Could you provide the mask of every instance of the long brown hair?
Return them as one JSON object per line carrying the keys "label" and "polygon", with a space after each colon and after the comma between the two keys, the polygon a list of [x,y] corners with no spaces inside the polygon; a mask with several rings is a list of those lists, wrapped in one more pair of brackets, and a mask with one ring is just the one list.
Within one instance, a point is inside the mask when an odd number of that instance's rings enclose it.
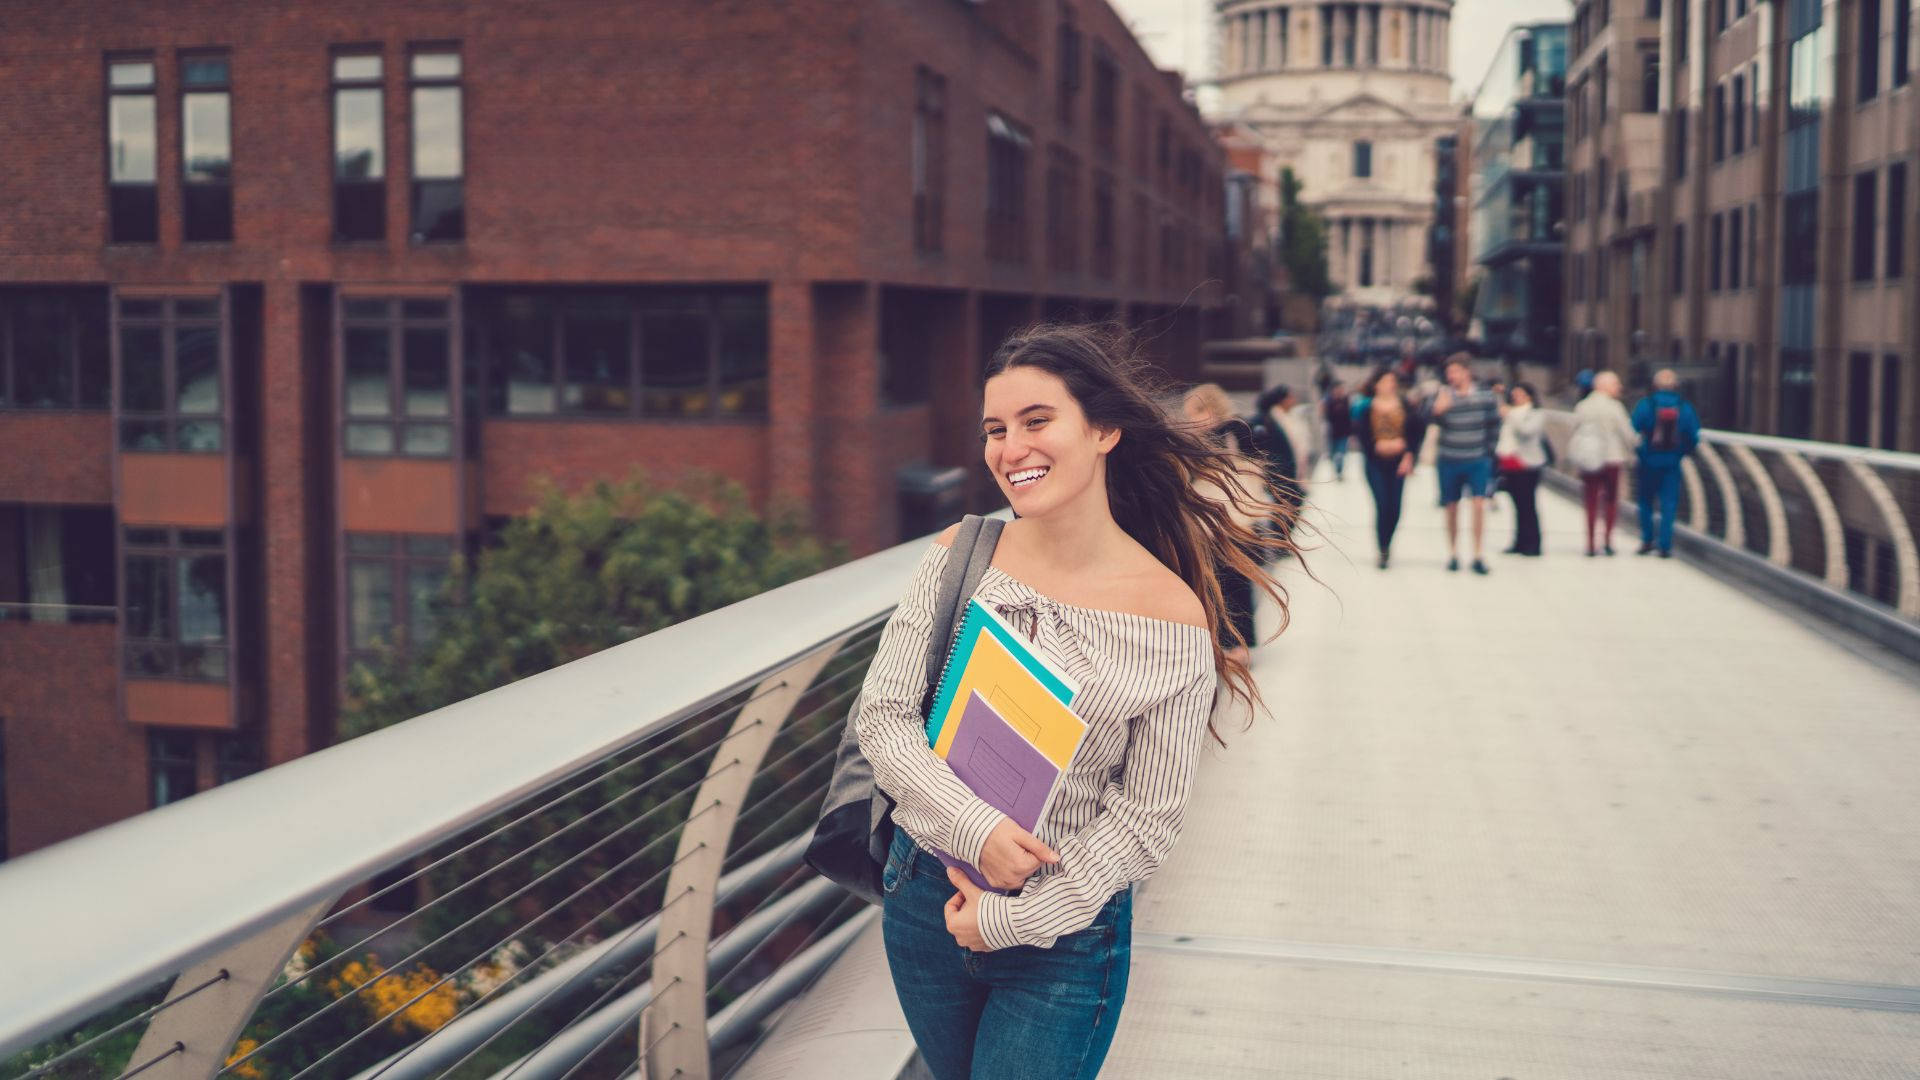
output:
{"label": "long brown hair", "polygon": [[[1287,589],[1263,569],[1263,564],[1280,553],[1300,554],[1291,539],[1294,513],[1286,503],[1245,501],[1238,478],[1240,455],[1213,443],[1199,426],[1171,418],[1159,402],[1171,388],[1140,353],[1129,333],[1117,327],[1041,324],[1016,333],[998,348],[985,368],[985,380],[1016,367],[1029,367],[1058,376],[1082,409],[1090,426],[1123,433],[1107,456],[1106,487],[1111,514],[1123,530],[1181,577],[1200,598],[1210,628],[1225,626],[1235,645],[1250,645],[1227,618],[1218,574],[1223,570],[1244,575],[1276,602],[1283,631],[1289,619]],[[1230,658],[1221,642],[1213,636],[1214,666],[1231,694],[1250,706],[1264,703],[1247,664]],[[1258,532],[1236,521],[1235,513],[1246,519],[1268,518],[1275,528]],[[1198,480],[1225,494],[1232,507],[1194,488]],[[1225,746],[1210,717],[1207,730]]]}

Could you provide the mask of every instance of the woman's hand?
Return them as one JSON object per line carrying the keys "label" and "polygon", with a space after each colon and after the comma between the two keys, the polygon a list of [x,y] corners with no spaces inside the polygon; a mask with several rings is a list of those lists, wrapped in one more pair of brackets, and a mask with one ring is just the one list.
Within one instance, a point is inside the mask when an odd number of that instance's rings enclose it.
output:
{"label": "woman's hand", "polygon": [[1011,819],[1003,817],[990,834],[981,852],[979,868],[989,884],[998,889],[1011,890],[1019,888],[1043,863],[1051,865],[1059,862],[1059,855]]}
{"label": "woman's hand", "polygon": [[1406,453],[1400,460],[1397,471],[1398,476],[1403,477],[1409,476],[1413,469],[1415,464],[1414,457],[1411,453]]}
{"label": "woman's hand", "polygon": [[946,927],[957,943],[973,951],[980,952],[989,951],[979,929],[978,916],[978,902],[983,892],[963,871],[950,867],[946,869],[950,882],[958,891],[945,905]]}
{"label": "woman's hand", "polygon": [[1405,440],[1398,438],[1379,439],[1375,447],[1376,454],[1381,457],[1390,458],[1396,457],[1406,452]]}

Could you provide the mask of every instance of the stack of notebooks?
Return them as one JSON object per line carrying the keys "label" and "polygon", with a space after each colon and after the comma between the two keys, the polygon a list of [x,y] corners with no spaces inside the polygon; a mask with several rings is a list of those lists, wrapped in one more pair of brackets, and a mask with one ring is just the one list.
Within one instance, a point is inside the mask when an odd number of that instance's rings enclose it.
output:
{"label": "stack of notebooks", "polygon": [[[970,599],[936,692],[927,727],[930,746],[974,792],[1029,832],[1035,834],[1086,734],[1087,724],[1068,708],[1080,688],[1051,661],[1037,653],[1005,620],[975,599]],[[983,889],[1005,895],[1007,891],[991,887],[978,868],[945,852],[934,852],[947,866],[959,869]]]}

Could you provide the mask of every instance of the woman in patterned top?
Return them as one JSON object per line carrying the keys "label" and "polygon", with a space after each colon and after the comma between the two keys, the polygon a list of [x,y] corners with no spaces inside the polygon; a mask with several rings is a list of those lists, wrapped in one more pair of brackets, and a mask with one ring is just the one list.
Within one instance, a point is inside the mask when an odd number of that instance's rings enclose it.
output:
{"label": "woman in patterned top", "polygon": [[[1286,526],[1257,535],[1195,486],[1200,480],[1234,492],[1234,459],[1196,427],[1169,419],[1124,339],[1082,327],[1038,327],[1003,343],[988,365],[981,428],[985,464],[1019,518],[1006,526],[976,594],[1082,686],[1072,705],[1089,729],[1044,819],[1032,835],[975,795],[928,746],[921,707],[933,604],[955,529],[932,544],[885,630],[865,682],[855,730],[880,787],[894,800],[895,837],[883,875],[885,945],[893,981],[923,1059],[938,1080],[972,1077],[1093,1077],[1107,1054],[1123,1002],[1129,969],[1132,885],[1153,875],[1178,838],[1198,754],[1221,686],[1250,706],[1259,700],[1250,671],[1211,634],[1223,611],[1217,564],[1254,581],[1286,612],[1285,591],[1261,567],[1288,546]],[[940,849],[973,863],[1003,895],[981,890],[931,854]],[[1282,506],[1239,507],[1243,515],[1285,515]]]}

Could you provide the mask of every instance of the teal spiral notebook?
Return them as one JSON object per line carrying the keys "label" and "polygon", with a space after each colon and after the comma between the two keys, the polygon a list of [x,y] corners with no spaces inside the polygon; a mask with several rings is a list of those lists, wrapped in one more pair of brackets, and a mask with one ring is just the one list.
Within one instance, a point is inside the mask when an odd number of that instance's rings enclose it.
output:
{"label": "teal spiral notebook", "polygon": [[1054,697],[1064,705],[1071,703],[1080,688],[1050,662],[1033,650],[1030,643],[1000,616],[975,599],[968,599],[960,627],[941,674],[928,720],[929,746],[939,746],[944,724],[951,721],[959,682],[981,634],[990,634]]}

